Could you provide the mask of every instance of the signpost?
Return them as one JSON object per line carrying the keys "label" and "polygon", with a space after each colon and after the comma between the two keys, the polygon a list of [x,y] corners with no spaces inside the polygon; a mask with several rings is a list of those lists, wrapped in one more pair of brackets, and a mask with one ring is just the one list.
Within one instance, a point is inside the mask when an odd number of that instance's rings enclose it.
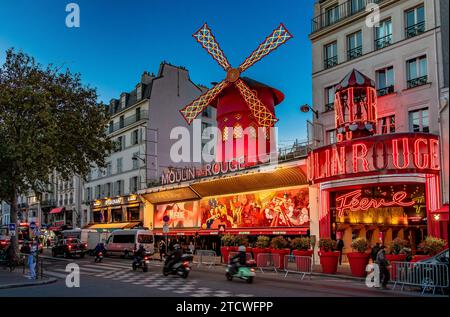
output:
{"label": "signpost", "polygon": [[11,236],[15,236],[16,232],[16,224],[14,223],[10,223],[8,226],[9,231],[9,235]]}

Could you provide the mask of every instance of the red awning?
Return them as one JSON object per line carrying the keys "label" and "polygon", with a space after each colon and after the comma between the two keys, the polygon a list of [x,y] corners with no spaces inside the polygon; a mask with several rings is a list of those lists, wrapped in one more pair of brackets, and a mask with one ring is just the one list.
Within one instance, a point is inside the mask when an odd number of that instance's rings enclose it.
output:
{"label": "red awning", "polygon": [[[294,228],[250,228],[230,229],[226,229],[222,234],[245,235],[303,235],[307,233],[308,227],[296,227]],[[186,230],[180,229],[171,229],[167,235],[170,236],[192,236],[197,233],[203,236],[216,235],[220,234],[218,230],[190,229]],[[154,229],[154,234],[160,236],[165,235],[161,229]]]}
{"label": "red awning", "polygon": [[49,227],[48,230],[53,231],[61,231],[61,227],[59,226],[51,226],[53,227]]}
{"label": "red awning", "polygon": [[59,207],[61,208],[54,208],[48,213],[52,214],[56,214],[59,213],[64,210],[64,207]]}

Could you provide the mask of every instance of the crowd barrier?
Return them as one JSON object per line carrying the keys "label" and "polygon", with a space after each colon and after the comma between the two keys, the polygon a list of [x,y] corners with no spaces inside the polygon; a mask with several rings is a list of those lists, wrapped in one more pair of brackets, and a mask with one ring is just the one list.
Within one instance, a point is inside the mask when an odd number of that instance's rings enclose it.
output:
{"label": "crowd barrier", "polygon": [[220,264],[220,256],[217,256],[216,252],[211,250],[196,250],[194,256],[194,263],[197,263],[197,267],[199,267],[203,265],[205,265],[209,268],[211,268],[218,264]]}
{"label": "crowd barrier", "polygon": [[280,267],[280,255],[278,254],[266,253],[259,253],[256,260],[256,266],[263,274],[265,269],[268,270],[272,270],[276,272],[277,272]]}
{"label": "crowd barrier", "polygon": [[427,291],[433,291],[433,295],[435,294],[436,288],[440,288],[444,295],[444,288],[449,288],[449,281],[448,268],[446,264],[423,263],[417,262],[413,263],[409,262],[391,262],[391,281],[395,283],[393,289],[395,289],[397,285],[401,285],[402,292],[405,286],[421,288],[423,294]]}
{"label": "crowd barrier", "polygon": [[284,262],[284,269],[286,273],[284,277],[285,279],[289,273],[293,273],[300,274],[302,280],[308,273],[310,280],[312,276],[313,267],[312,258],[313,257],[305,256],[285,255]]}

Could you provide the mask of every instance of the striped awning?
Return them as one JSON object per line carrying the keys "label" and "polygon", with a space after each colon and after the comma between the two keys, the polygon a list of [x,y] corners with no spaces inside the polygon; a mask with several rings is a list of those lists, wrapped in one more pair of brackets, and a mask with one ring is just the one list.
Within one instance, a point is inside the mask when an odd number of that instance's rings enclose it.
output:
{"label": "striped awning", "polygon": [[107,223],[95,224],[83,227],[85,229],[91,229],[96,230],[101,232],[106,231],[110,231],[126,229],[131,229],[140,225],[140,222],[123,222],[119,223]]}

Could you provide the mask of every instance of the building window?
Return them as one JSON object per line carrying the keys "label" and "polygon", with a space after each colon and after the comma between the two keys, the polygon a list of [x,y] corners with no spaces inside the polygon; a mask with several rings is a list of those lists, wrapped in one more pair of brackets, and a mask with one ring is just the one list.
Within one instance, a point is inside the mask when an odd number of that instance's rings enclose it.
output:
{"label": "building window", "polygon": [[424,108],[426,109],[422,109],[409,112],[409,118],[410,132],[429,132],[429,119],[428,108]]}
{"label": "building window", "polygon": [[407,89],[427,84],[428,80],[427,73],[427,61],[426,56],[420,56],[422,57],[415,58],[407,61]]}
{"label": "building window", "polygon": [[119,136],[116,140],[115,148],[115,152],[117,152],[121,151],[125,149],[125,136]]}
{"label": "building window", "polygon": [[337,52],[337,42],[334,42],[324,46],[324,57],[325,55],[324,64],[324,68],[327,69],[336,66],[338,61]]}
{"label": "building window", "polygon": [[126,94],[122,94],[121,99],[121,107],[122,109],[125,108],[126,104]]}
{"label": "building window", "polygon": [[334,109],[334,105],[335,91],[335,85],[324,88],[326,89],[325,90],[325,107],[324,111],[326,112],[335,110]]}
{"label": "building window", "polygon": [[392,22],[390,18],[379,23],[379,26],[375,27],[375,48],[376,50],[381,49],[388,46],[392,44]]}
{"label": "building window", "polygon": [[393,66],[389,66],[391,67],[384,68],[376,71],[376,80],[377,90],[378,96],[382,96],[390,94],[394,92],[394,75]]}
{"label": "building window", "polygon": [[111,183],[106,183],[105,186],[105,193],[106,197],[111,197],[112,192],[111,187]]}
{"label": "building window", "polygon": [[424,7],[422,4],[421,6],[411,9],[405,12],[405,17],[406,27],[405,31],[406,35],[406,38],[410,38],[416,36],[425,32],[425,16]]}
{"label": "building window", "polygon": [[123,193],[123,182],[122,180],[118,180],[117,182],[116,180],[115,189],[115,195],[118,196],[122,195]]}
{"label": "building window", "polygon": [[124,115],[120,116],[119,121],[119,128],[123,128],[124,126],[124,116],[122,116]]}
{"label": "building window", "polygon": [[334,5],[325,9],[325,26],[327,26],[336,23],[339,19],[339,7],[338,5]]}
{"label": "building window", "polygon": [[99,178],[103,177],[103,172],[101,168],[98,168],[97,171],[97,177]]}
{"label": "building window", "polygon": [[334,129],[332,130],[327,131],[327,138],[328,144],[332,144],[336,143],[336,132]]}
{"label": "building window", "polygon": [[115,132],[114,131],[114,125],[113,121],[110,121],[109,124],[109,133]]}
{"label": "building window", "polygon": [[111,176],[112,174],[112,163],[110,162],[108,162],[106,166],[106,174],[107,176]]}
{"label": "building window", "polygon": [[352,15],[357,13],[365,9],[364,0],[350,0],[349,2],[350,10],[350,14]]}
{"label": "building window", "polygon": [[131,135],[132,140],[131,141],[132,145],[137,145],[139,142],[139,130],[134,130]]}
{"label": "building window", "polygon": [[101,193],[101,185],[97,185],[95,191],[95,193],[96,199],[100,199],[101,195],[100,197]]}
{"label": "building window", "polygon": [[347,36],[347,60],[351,60],[358,57],[362,55],[362,33],[363,32],[359,31],[354,33]]}
{"label": "building window", "polygon": [[380,134],[384,134],[395,133],[396,129],[395,128],[395,115],[391,115],[389,116],[383,117],[378,120],[378,133]]}
{"label": "building window", "polygon": [[139,107],[138,108],[137,107],[135,111],[136,121],[142,120],[141,119],[141,108]]}
{"label": "building window", "polygon": [[137,101],[141,100],[142,98],[142,86],[140,83],[136,88],[136,93]]}
{"label": "building window", "polygon": [[73,204],[74,200],[73,202],[73,193],[70,193],[69,204]]}
{"label": "building window", "polygon": [[139,208],[128,208],[127,211],[127,221],[139,221],[140,219],[140,217]]}
{"label": "building window", "polygon": [[136,193],[139,189],[139,180],[138,176],[136,176],[131,178],[130,179],[130,193]]}
{"label": "building window", "polygon": [[138,169],[139,167],[138,156],[139,158],[139,152],[134,152],[133,155],[134,158],[137,158],[135,159],[132,159],[132,165],[133,169]]}
{"label": "building window", "polygon": [[211,108],[209,107],[205,107],[207,108],[204,108],[202,112],[202,116],[207,118],[211,118],[212,114],[211,116]]}
{"label": "building window", "polygon": [[122,222],[122,209],[113,209],[112,211],[111,209],[111,214],[112,222]]}
{"label": "building window", "polygon": [[123,168],[122,164],[123,160],[122,158],[117,158],[116,165],[117,163],[117,173],[121,173],[122,171],[122,166]]}

